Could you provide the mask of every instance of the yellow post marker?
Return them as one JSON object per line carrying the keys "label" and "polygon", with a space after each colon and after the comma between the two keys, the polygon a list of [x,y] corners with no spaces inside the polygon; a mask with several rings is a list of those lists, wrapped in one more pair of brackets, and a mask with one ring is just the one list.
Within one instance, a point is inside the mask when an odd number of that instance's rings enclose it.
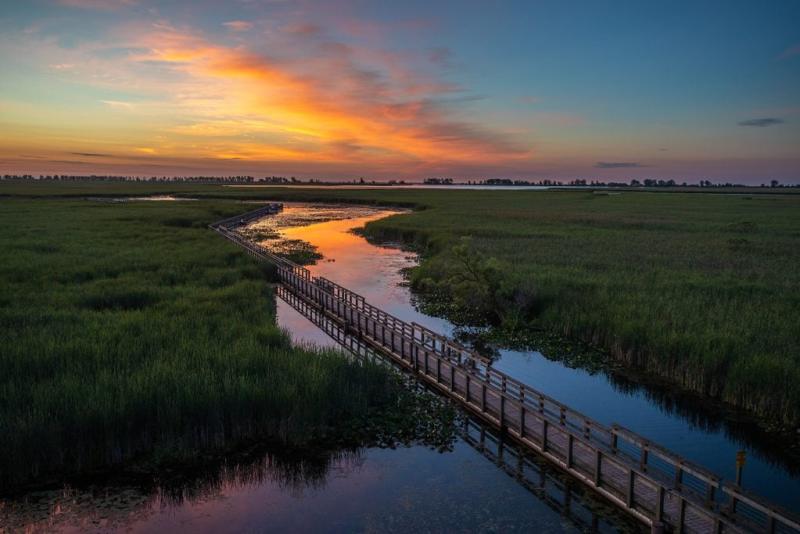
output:
{"label": "yellow post marker", "polygon": [[738,450],[736,457],[736,485],[741,487],[742,475],[743,468],[746,462],[746,451],[742,450]]}

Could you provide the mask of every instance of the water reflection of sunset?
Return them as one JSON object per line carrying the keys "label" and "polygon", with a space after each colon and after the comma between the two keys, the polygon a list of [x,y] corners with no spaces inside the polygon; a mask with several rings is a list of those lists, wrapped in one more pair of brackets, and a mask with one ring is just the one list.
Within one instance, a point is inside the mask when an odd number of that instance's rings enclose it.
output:
{"label": "water reflection of sunset", "polygon": [[[411,294],[400,285],[404,282],[402,270],[416,265],[414,255],[396,246],[372,244],[352,231],[372,221],[403,213],[403,210],[353,206],[314,205],[287,203],[282,213],[253,224],[251,228],[278,232],[283,240],[301,240],[314,246],[324,257],[315,264],[306,266],[314,276],[322,276],[352,289],[366,298],[369,302],[406,321],[423,322],[448,333],[451,329],[446,321],[425,316],[416,310],[411,301]],[[279,301],[278,316],[281,326],[291,331],[295,341],[329,345],[328,337],[288,306]],[[261,243],[269,248],[271,242],[267,240]]]}
{"label": "water reflection of sunset", "polygon": [[301,239],[316,247],[324,258],[313,265],[307,266],[313,275],[329,278],[347,287],[354,287],[373,304],[379,306],[390,306],[398,297],[395,293],[402,280],[400,270],[413,264],[404,252],[398,248],[372,245],[363,238],[355,234],[353,230],[363,227],[366,223],[399,213],[398,211],[383,210],[368,215],[341,220],[334,220],[303,226],[283,229],[280,234],[287,239]]}
{"label": "water reflection of sunset", "polygon": [[[354,229],[363,227],[366,223],[399,213],[398,211],[384,210],[371,215],[349,219],[324,222],[301,227],[287,228],[280,233],[288,239],[300,239],[311,243],[317,247],[327,261],[331,259],[341,264],[343,262],[361,261],[358,248],[363,245],[364,239],[351,231]],[[370,253],[384,256],[393,255],[397,251],[382,247],[372,247]],[[325,268],[318,265],[308,267],[311,271],[318,275],[317,270]]]}

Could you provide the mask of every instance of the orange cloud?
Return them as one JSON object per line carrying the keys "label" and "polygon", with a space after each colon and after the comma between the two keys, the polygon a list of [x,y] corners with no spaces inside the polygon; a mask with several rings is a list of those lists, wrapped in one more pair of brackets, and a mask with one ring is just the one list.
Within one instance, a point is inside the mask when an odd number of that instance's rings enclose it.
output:
{"label": "orange cloud", "polygon": [[[196,31],[159,23],[145,26],[132,25],[115,29],[115,58],[109,59],[103,44],[92,44],[66,51],[55,48],[50,54],[77,66],[62,73],[105,89],[125,91],[126,97],[101,99],[97,125],[75,132],[83,152],[88,136],[109,139],[102,129],[116,126],[114,152],[130,161],[143,158],[170,168],[179,160],[211,162],[262,163],[271,170],[293,164],[298,176],[306,169],[329,168],[366,175],[391,169],[399,174],[411,174],[411,170],[442,165],[501,165],[529,160],[532,152],[512,134],[499,132],[459,116],[459,87],[438,78],[427,52],[414,59],[410,54],[355,47],[337,42],[318,27],[290,28],[273,39],[266,53],[249,45],[213,40]],[[134,104],[124,99],[133,91],[138,94]],[[128,147],[121,146],[126,135]]]}
{"label": "orange cloud", "polygon": [[[173,64],[174,68],[206,84],[224,84],[229,91],[229,111],[246,115],[247,121],[221,124],[207,121],[181,130],[188,135],[194,129],[203,134],[233,128],[230,134],[254,132],[261,130],[299,134],[317,139],[312,151],[277,150],[286,157],[313,157],[322,159],[343,156],[369,159],[378,156],[415,160],[435,158],[456,161],[476,161],[490,158],[517,159],[530,157],[530,152],[506,135],[496,133],[477,125],[450,119],[446,108],[436,101],[436,97],[451,90],[450,85],[424,80],[411,84],[390,74],[400,69],[389,66],[390,75],[358,65],[355,51],[349,46],[333,42],[321,42],[316,57],[303,65],[285,62],[241,48],[215,44],[192,34],[161,26],[143,39],[150,51],[133,59],[137,61],[157,61]],[[241,157],[260,157],[266,151],[253,149],[258,144],[240,140]],[[275,154],[275,147],[267,152]]]}

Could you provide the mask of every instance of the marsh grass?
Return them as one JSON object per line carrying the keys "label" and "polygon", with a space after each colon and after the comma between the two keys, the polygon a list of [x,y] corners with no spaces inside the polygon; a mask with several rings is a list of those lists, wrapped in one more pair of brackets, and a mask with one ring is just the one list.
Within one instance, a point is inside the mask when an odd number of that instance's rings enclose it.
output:
{"label": "marsh grass", "polygon": [[[761,416],[766,422],[796,427],[800,422],[800,254],[800,197],[794,194],[745,194],[625,192],[600,196],[586,191],[350,190],[265,188],[238,189],[211,186],[181,189],[194,197],[338,202],[415,207],[417,211],[368,223],[364,232],[369,239],[401,242],[421,253],[424,261],[408,275],[421,300],[457,322],[482,322],[513,338],[532,330],[592,344],[620,362],[668,380],[684,389],[729,402]],[[452,279],[463,279],[463,266],[452,257],[463,236],[470,238],[470,249],[500,274],[491,295],[497,304],[475,311],[453,296]],[[49,184],[10,184],[3,187],[0,194],[17,195],[89,194],[93,184],[76,184],[54,191]],[[149,186],[124,184],[104,190],[142,194]],[[36,242],[24,246],[38,247],[42,255],[54,254],[58,243]]]}
{"label": "marsh grass", "polygon": [[398,402],[403,387],[382,367],[352,362],[335,352],[293,348],[287,335],[276,327],[269,268],[257,263],[206,228],[206,224],[244,209],[235,203],[134,203],[112,204],[65,200],[16,200],[3,200],[0,212],[0,284],[0,488],[62,472],[78,472],[119,464],[144,453],[183,454],[242,438],[266,436],[288,443],[306,443]]}
{"label": "marsh grass", "polygon": [[267,245],[274,253],[291,261],[299,265],[307,265],[312,264],[324,257],[318,251],[317,247],[298,239],[281,239]]}

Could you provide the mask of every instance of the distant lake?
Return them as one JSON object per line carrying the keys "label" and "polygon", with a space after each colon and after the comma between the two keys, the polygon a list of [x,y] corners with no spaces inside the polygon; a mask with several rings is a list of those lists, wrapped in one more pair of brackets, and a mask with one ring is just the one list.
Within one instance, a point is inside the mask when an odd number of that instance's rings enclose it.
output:
{"label": "distant lake", "polygon": [[224,187],[239,188],[272,188],[277,187],[297,189],[315,188],[353,190],[378,189],[448,189],[471,190],[546,190],[555,187],[560,188],[566,188],[570,187],[579,188],[576,186],[544,186],[534,185],[530,186],[516,185],[505,186],[497,185],[471,185],[465,184],[443,185],[403,184],[385,185],[363,184],[343,184],[327,185],[323,183],[302,185],[294,184],[240,184],[224,185]]}

